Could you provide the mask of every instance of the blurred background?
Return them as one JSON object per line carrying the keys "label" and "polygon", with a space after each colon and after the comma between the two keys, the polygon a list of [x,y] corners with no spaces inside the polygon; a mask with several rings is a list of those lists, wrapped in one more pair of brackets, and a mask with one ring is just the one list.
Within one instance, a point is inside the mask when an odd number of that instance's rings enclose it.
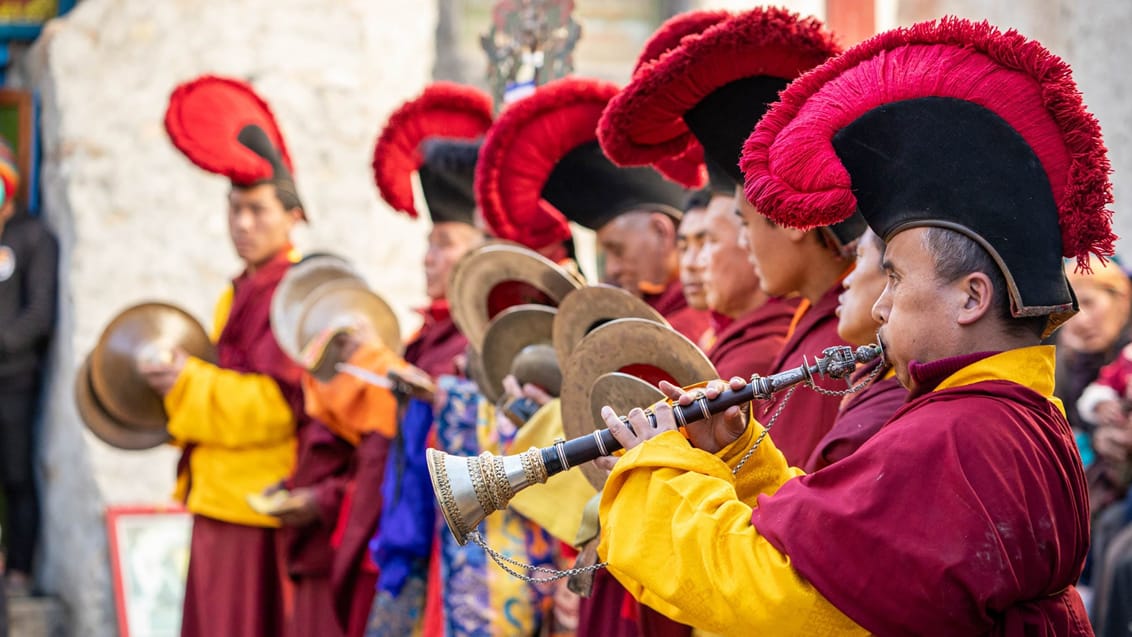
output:
{"label": "blurred background", "polygon": [[[300,234],[301,250],[330,249],[354,261],[377,291],[394,303],[407,333],[418,324],[413,309],[424,302],[422,267],[428,220],[413,221],[386,208],[377,195],[370,167],[374,141],[389,112],[433,80],[442,79],[487,86],[487,60],[479,39],[491,27],[493,0],[0,0],[0,64],[4,65],[5,91],[0,92],[0,132],[15,144],[30,176],[26,205],[46,220],[61,240],[60,313],[48,378],[37,465],[43,491],[43,536],[36,570],[39,588],[51,595],[54,634],[97,636],[117,634],[105,515],[108,505],[168,503],[179,450],[169,448],[131,453],[111,449],[85,432],[71,400],[75,369],[109,319],[125,306],[144,300],[172,300],[208,323],[215,298],[238,269],[225,226],[227,180],[195,168],[168,142],[162,120],[169,93],[176,84],[208,72],[247,79],[271,103],[294,158],[296,179],[311,222]],[[950,14],[987,20],[1037,39],[1070,62],[1087,104],[1101,122],[1114,170],[1117,232],[1132,238],[1132,78],[1123,65],[1132,59],[1132,1],[1122,0],[801,0],[777,4],[824,19],[848,46],[882,30]],[[574,57],[576,73],[624,83],[645,40],[666,17],[695,8],[747,9],[748,2],[676,0],[576,0],[573,18],[582,26]]]}

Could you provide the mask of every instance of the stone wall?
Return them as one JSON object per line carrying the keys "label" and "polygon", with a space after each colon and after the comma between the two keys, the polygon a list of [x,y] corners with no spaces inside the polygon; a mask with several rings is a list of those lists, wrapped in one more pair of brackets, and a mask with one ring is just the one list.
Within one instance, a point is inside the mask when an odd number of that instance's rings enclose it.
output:
{"label": "stone wall", "polygon": [[111,317],[129,304],[152,299],[175,301],[208,323],[213,302],[239,266],[225,234],[226,180],[197,169],[170,145],[161,123],[168,95],[176,84],[208,72],[248,79],[274,109],[294,159],[297,181],[312,223],[299,234],[299,248],[333,250],[354,260],[375,288],[398,306],[406,333],[417,326],[410,309],[423,301],[422,260],[426,222],[414,223],[392,212],[379,201],[369,166],[376,134],[391,110],[426,84],[433,64],[434,4],[387,0],[85,0],[67,16],[50,24],[36,45],[18,60],[13,74],[42,97],[44,214],[62,238],[62,301],[40,459],[45,491],[41,587],[66,601],[74,635],[110,635],[115,631],[103,512],[108,504],[168,502],[178,452],[171,448],[129,453],[108,448],[84,431],[73,406],[71,388],[76,366]]}

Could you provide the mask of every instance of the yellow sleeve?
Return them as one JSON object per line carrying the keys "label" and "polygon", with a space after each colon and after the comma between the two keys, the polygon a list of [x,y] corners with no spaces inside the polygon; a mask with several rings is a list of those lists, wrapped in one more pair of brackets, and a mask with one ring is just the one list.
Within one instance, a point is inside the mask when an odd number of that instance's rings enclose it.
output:
{"label": "yellow sleeve", "polygon": [[[699,629],[727,635],[772,634],[778,636],[867,635],[865,631],[829,603],[791,567],[790,560],[759,535],[750,522],[753,509],[738,498],[729,465],[720,458],[694,448],[677,432],[667,432],[633,449],[619,460],[604,489],[601,504],[602,538],[598,553],[614,576],[641,602],[674,619]],[[736,462],[743,455],[732,453],[730,459]]]}
{"label": "yellow sleeve", "polygon": [[225,328],[230,312],[234,297],[234,289],[230,284],[218,300],[214,308],[213,321],[212,330],[210,334],[211,339],[214,343],[219,341],[220,336]]}
{"label": "yellow sleeve", "polygon": [[[801,469],[789,467],[782,453],[778,450],[769,436],[765,436],[734,478],[734,488],[741,501],[752,505],[759,494],[772,495],[789,479],[805,474]],[[765,429],[752,416],[746,429],[740,437],[730,445],[719,452],[718,456],[731,470],[735,468]]]}
{"label": "yellow sleeve", "polygon": [[263,374],[246,374],[224,369],[191,356],[187,361],[182,372],[164,401],[169,420],[167,427],[170,435],[178,441],[209,444],[231,448],[249,447],[282,442],[294,435],[296,423],[292,412],[274,379]]}

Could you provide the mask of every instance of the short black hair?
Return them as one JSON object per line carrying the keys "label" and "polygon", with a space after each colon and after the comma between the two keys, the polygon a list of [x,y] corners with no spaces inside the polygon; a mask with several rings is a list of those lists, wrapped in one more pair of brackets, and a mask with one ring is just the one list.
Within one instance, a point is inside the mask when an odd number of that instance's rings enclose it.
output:
{"label": "short black hair", "polygon": [[285,181],[276,181],[266,180],[247,185],[232,184],[232,188],[238,190],[248,190],[263,185],[270,185],[274,186],[274,190],[277,198],[285,211],[290,211],[297,208],[302,212],[304,220],[306,217],[305,209],[299,197],[293,182]]}
{"label": "short black hair", "polygon": [[277,180],[273,182],[277,196],[285,210],[291,210],[297,208],[303,213],[303,217],[306,218],[305,209],[298,194],[294,183],[288,180]]}
{"label": "short black hair", "polygon": [[709,204],[713,195],[712,191],[710,187],[706,187],[689,193],[685,201],[682,209],[684,213],[697,209],[706,208]]}
{"label": "short black hair", "polygon": [[1011,301],[1006,279],[998,265],[987,251],[975,240],[957,231],[940,227],[928,227],[924,237],[925,247],[933,257],[938,280],[945,282],[954,281],[969,273],[980,272],[988,276],[991,282],[993,291],[992,302],[996,316],[1013,336],[1033,336],[1040,339],[1048,322],[1048,316],[1028,317],[1014,317],[1011,310]]}

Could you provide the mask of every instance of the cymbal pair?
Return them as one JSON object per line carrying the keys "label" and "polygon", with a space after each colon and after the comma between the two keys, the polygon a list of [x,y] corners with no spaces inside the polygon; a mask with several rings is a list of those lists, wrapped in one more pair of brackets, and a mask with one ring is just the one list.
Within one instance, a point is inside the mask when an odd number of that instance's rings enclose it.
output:
{"label": "cymbal pair", "polygon": [[74,395],[80,417],[94,435],[111,446],[128,450],[139,450],[155,447],[170,440],[166,430],[167,419],[162,398],[149,385],[138,369],[140,361],[170,360],[176,350],[183,350],[190,355],[211,362],[216,360],[215,348],[201,324],[185,310],[167,303],[148,302],[132,306],[118,314],[103,331],[95,347],[84,360],[75,378]]}
{"label": "cymbal pair", "polygon": [[321,253],[308,256],[291,266],[280,282],[272,297],[270,315],[272,332],[283,352],[319,380],[327,381],[337,373],[336,363],[345,362],[339,349],[340,341],[333,336],[340,332],[358,330],[378,339],[387,347],[400,354],[403,347],[398,319],[387,302],[371,290],[359,272],[343,258],[331,254]]}
{"label": "cymbal pair", "polygon": [[[603,285],[584,287],[578,279],[559,266],[524,247],[495,242],[475,250],[458,263],[452,277],[449,298],[454,320],[470,342],[469,374],[490,401],[498,402],[503,393],[502,378],[511,373],[522,384],[530,382],[561,398],[563,425],[566,435],[572,438],[603,427],[599,410],[604,404],[623,410],[656,402],[664,397],[654,385],[662,378],[683,386],[718,377],[713,366],[695,344],[670,328],[665,320],[642,300],[621,289]],[[604,473],[588,463],[581,468],[599,490],[604,483]]]}

